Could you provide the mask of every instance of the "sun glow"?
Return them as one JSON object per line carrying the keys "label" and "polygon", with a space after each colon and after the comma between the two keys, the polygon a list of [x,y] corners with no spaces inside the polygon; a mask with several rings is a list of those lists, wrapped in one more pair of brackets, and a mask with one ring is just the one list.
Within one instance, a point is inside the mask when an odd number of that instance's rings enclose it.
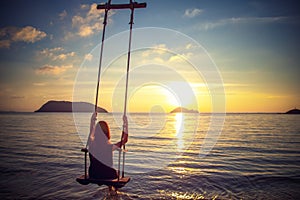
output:
{"label": "sun glow", "polygon": [[181,106],[180,101],[177,95],[173,92],[168,89],[163,89],[163,91],[162,91],[164,95],[166,98],[166,100],[170,106],[175,107]]}
{"label": "sun glow", "polygon": [[[176,94],[163,85],[157,84],[149,84],[139,88],[133,92],[129,99],[129,110],[132,112],[140,111],[141,110],[159,112],[163,111],[164,112],[169,112],[180,105],[179,99],[177,98]],[[137,102],[142,102],[142,104],[141,104]]]}
{"label": "sun glow", "polygon": [[189,107],[197,103],[196,97],[194,91],[192,87],[189,83],[181,81],[176,81],[168,84],[166,87],[168,90],[168,95],[167,93],[169,103],[170,105],[184,107]]}

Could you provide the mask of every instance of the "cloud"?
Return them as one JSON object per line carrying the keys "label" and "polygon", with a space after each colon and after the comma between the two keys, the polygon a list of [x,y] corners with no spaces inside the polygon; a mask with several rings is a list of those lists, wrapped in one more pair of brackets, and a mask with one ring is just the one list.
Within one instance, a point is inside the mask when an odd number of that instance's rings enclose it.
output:
{"label": "cloud", "polygon": [[203,12],[203,10],[202,9],[194,8],[192,9],[186,9],[184,15],[182,16],[189,18],[193,18],[197,16]]}
{"label": "cloud", "polygon": [[91,54],[86,54],[85,57],[86,60],[91,61],[93,57],[93,55]]}
{"label": "cloud", "polygon": [[63,20],[67,15],[67,13],[65,9],[64,11],[63,11],[59,14],[60,20]]}
{"label": "cloud", "polygon": [[45,32],[37,30],[37,29],[31,26],[27,26],[25,27],[20,29],[13,34],[11,39],[14,41],[21,41],[29,43],[33,43],[42,39],[48,35]]}
{"label": "cloud", "polygon": [[[104,10],[99,10],[97,9],[97,5],[98,4],[94,3],[90,5],[83,4],[85,5],[81,5],[81,10],[82,10],[86,13],[81,13],[72,17],[72,26],[77,32],[76,34],[80,36],[81,37],[86,37],[90,36],[94,34],[98,31],[102,30],[102,25],[104,14]],[[111,16],[114,12],[110,12]]]}
{"label": "cloud", "polygon": [[75,52],[71,52],[67,53],[63,54],[65,53],[63,53],[53,57],[53,60],[64,60],[68,58],[69,57],[74,57],[75,56]]}
{"label": "cloud", "polygon": [[162,55],[168,51],[166,44],[157,44],[155,45],[151,48],[143,51],[142,56],[144,58],[149,58],[149,56],[153,56]]}
{"label": "cloud", "polygon": [[58,47],[50,49],[48,48],[44,49],[39,52],[41,55],[51,58],[53,60],[64,60],[68,58],[69,57],[73,57],[75,56],[75,52],[64,53],[60,53],[65,50],[61,47]]}
{"label": "cloud", "polygon": [[35,86],[44,86],[48,83],[42,82],[37,82],[32,84]]}
{"label": "cloud", "polygon": [[24,99],[26,97],[24,96],[13,95],[9,97],[12,99]]}
{"label": "cloud", "polygon": [[5,27],[0,29],[0,48],[9,48],[13,42],[19,42],[34,43],[46,37],[48,35],[44,32],[39,30],[38,29],[31,26],[27,26],[22,28],[16,27]]}
{"label": "cloud", "polygon": [[69,32],[65,32],[63,40],[66,41],[72,39],[76,36],[75,33],[71,32],[67,31]]}
{"label": "cloud", "polygon": [[73,16],[72,21],[72,26],[74,27],[79,26],[84,23],[84,21],[83,17],[76,15],[77,16]]}
{"label": "cloud", "polygon": [[191,43],[189,43],[185,46],[185,50],[190,50],[194,48],[196,48],[196,46]]}
{"label": "cloud", "polygon": [[167,51],[168,51],[166,44],[157,44],[159,45],[155,45],[152,50],[152,52],[158,54],[162,55],[163,54]]}
{"label": "cloud", "polygon": [[178,55],[171,56],[168,61],[168,62],[173,63],[171,62],[178,63],[183,61],[183,57],[182,56],[178,54]]}
{"label": "cloud", "polygon": [[289,96],[287,95],[270,95],[265,98],[270,99],[275,99],[286,98]]}
{"label": "cloud", "polygon": [[89,5],[87,4],[83,4],[79,7],[82,9],[86,9],[89,8]]}
{"label": "cloud", "polygon": [[178,54],[170,56],[168,60],[169,63],[183,63],[187,62],[188,59],[194,56],[194,54],[190,52],[189,52],[182,54]]}
{"label": "cloud", "polygon": [[36,70],[36,74],[49,75],[57,75],[61,74],[69,69],[73,68],[73,66],[71,65],[54,66],[51,65],[45,65],[37,69]]}
{"label": "cloud", "polygon": [[0,48],[10,48],[11,42],[10,40],[0,40]]}
{"label": "cloud", "polygon": [[40,54],[48,57],[53,57],[56,52],[59,52],[65,50],[61,47],[58,47],[50,49],[48,48],[44,49],[40,51]]}
{"label": "cloud", "polygon": [[94,34],[93,28],[91,26],[85,25],[83,25],[79,27],[78,35],[82,37],[86,37],[91,35]]}
{"label": "cloud", "polygon": [[208,30],[216,28],[223,26],[229,25],[240,24],[256,24],[275,23],[282,23],[289,22],[290,18],[288,17],[245,17],[247,18],[241,17],[237,17],[235,18],[230,18],[222,19],[212,22],[208,22],[201,24],[200,24],[199,28],[202,30]]}

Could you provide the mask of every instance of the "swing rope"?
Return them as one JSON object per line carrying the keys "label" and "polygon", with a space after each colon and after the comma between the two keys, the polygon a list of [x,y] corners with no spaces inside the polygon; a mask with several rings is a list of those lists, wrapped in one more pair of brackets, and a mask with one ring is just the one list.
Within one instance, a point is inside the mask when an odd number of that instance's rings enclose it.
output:
{"label": "swing rope", "polygon": [[[101,44],[99,60],[98,73],[96,89],[95,104],[94,111],[96,114],[97,117],[98,97],[99,99],[100,85],[101,71],[102,65],[102,61],[104,45],[105,37],[105,33],[107,22],[107,17],[111,0],[108,0],[108,3],[105,4],[105,11],[103,25],[102,37]],[[87,149],[90,137],[90,134],[89,136],[86,145],[85,149]]]}
{"label": "swing rope", "polygon": [[[95,103],[95,112],[97,117],[98,100],[100,91],[100,83],[102,63],[104,44],[105,38],[105,34],[107,22],[108,11],[111,9],[131,9],[130,24],[129,40],[128,53],[127,61],[126,78],[126,86],[124,103],[123,122],[123,128],[121,136],[121,140],[123,139],[125,131],[127,132],[126,134],[128,134],[128,126],[127,115],[126,117],[127,110],[127,106],[128,86],[129,70],[130,66],[131,46],[132,31],[134,11],[135,8],[144,8],[146,7],[146,3],[138,3],[134,2],[131,0],[129,4],[118,4],[112,5],[110,0],[105,4],[99,5],[98,4],[97,9],[104,9],[105,11],[104,18],[101,44],[100,53],[98,73],[96,92]],[[125,144],[121,143],[121,150],[119,151],[118,172],[118,181],[119,183],[120,175],[121,152],[122,151],[123,153],[122,176],[122,178],[124,178],[125,156]],[[87,178],[87,154],[88,150],[87,149],[90,137],[90,135],[87,141],[86,145],[87,146],[81,150],[86,153],[85,154],[85,174],[84,176],[86,180]],[[122,149],[123,146],[123,151]]]}
{"label": "swing rope", "polygon": [[97,85],[96,90],[95,107],[95,112],[97,116],[98,97],[99,96],[100,84],[100,79],[102,64],[103,51],[105,38],[105,33],[107,22],[107,17],[111,0],[108,0],[108,3],[105,4],[106,8],[105,7],[105,12],[103,26],[102,36],[102,40],[100,52],[99,66],[98,73]]}
{"label": "swing rope", "polygon": [[[101,45],[99,63],[98,73],[96,91],[95,103],[95,107],[94,109],[97,117],[97,115],[98,99],[100,87],[100,82],[102,63],[103,51],[104,47],[105,33],[107,22],[107,17],[111,0],[108,0],[108,3],[105,4],[105,12],[104,16],[103,27]],[[89,134],[85,148],[81,149],[82,152],[85,152],[85,167],[84,169],[85,171],[84,176],[86,180],[87,178],[87,160],[88,146],[90,138],[90,136]]]}
{"label": "swing rope", "polygon": [[[124,119],[127,119],[127,108],[128,90],[128,86],[129,72],[130,66],[131,50],[132,32],[133,21],[134,15],[134,8],[132,0],[130,0],[130,7],[131,11],[130,20],[129,24],[130,24],[129,38],[128,51],[127,59],[126,78],[125,95],[123,116],[123,129],[121,137],[121,141],[122,139],[125,131],[128,131],[128,121]],[[125,151],[126,147],[124,143],[123,145],[123,149],[124,149],[123,153],[122,174],[122,179],[124,176],[125,158]],[[120,157],[120,151],[119,153],[119,159]],[[120,158],[119,161],[120,163]]]}

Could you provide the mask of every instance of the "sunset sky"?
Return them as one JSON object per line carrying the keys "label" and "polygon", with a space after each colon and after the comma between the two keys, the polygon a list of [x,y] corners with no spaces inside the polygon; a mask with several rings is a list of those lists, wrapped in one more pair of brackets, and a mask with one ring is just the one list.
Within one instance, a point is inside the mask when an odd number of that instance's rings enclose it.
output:
{"label": "sunset sky", "polygon": [[[300,45],[300,20],[298,1],[240,1],[236,0],[220,1],[198,0],[177,1],[171,0],[140,0],[147,3],[147,8],[135,10],[134,28],[157,27],[181,33],[202,46],[207,52],[217,67],[222,78],[225,91],[227,112],[284,112],[295,107],[300,108],[300,91],[299,86],[300,64],[299,59]],[[94,71],[87,78],[91,83],[85,93],[81,93],[77,99],[78,91],[73,87],[81,81],[81,70],[98,67],[99,47],[102,32],[103,12],[94,8],[103,1],[63,0],[18,1],[14,0],[1,0],[0,8],[0,111],[33,111],[49,100],[65,100],[72,101],[75,92],[76,100],[93,101],[97,75]],[[161,40],[155,41],[155,36],[149,32],[153,41],[153,48],[132,53],[132,64],[137,73],[131,77],[129,84],[138,88],[130,98],[129,110],[133,112],[146,112],[158,105],[167,112],[179,105],[205,112],[211,111],[210,91],[205,86],[205,81],[196,77],[188,76],[183,80],[168,76],[168,70],[175,70],[179,74],[184,74],[188,66],[188,57],[177,60],[180,56],[170,53],[183,48],[190,49],[187,44],[184,48],[179,40],[172,41],[172,46]],[[127,54],[120,54],[118,59],[106,60],[112,67],[103,74],[100,106],[110,111],[121,111],[122,107],[113,109],[114,98],[119,98],[114,92],[119,79],[113,79],[113,70],[125,70],[124,61]],[[106,34],[107,38],[128,30],[129,10],[110,11]],[[122,44],[126,50],[128,42],[124,39],[106,47],[105,56],[109,57]],[[168,88],[176,88],[181,91],[177,95],[178,100]],[[196,104],[190,96],[189,88],[195,93]],[[127,3],[128,1],[112,0],[112,3]],[[133,36],[133,43],[138,39],[139,33]],[[147,80],[150,84],[143,84],[140,80]],[[160,65],[169,66],[161,71]],[[145,40],[150,37],[145,33]],[[142,68],[134,67],[143,64]],[[96,61],[88,64],[92,59]]]}

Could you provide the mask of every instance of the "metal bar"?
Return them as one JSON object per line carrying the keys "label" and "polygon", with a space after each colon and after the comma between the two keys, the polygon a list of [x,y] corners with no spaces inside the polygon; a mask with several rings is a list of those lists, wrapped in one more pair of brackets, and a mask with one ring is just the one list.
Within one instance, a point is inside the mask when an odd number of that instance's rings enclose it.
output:
{"label": "metal bar", "polygon": [[[125,168],[124,170],[125,166],[125,151],[124,150],[123,152],[123,161],[122,165],[123,163],[122,168],[122,178],[124,178],[125,174]],[[124,146],[123,145],[124,149],[125,150],[125,145]]]}
{"label": "metal bar", "polygon": [[120,178],[120,163],[121,155],[121,151],[119,151],[119,155],[118,164],[118,182]]}
{"label": "metal bar", "polygon": [[81,151],[84,152],[85,152],[85,159],[84,166],[85,164],[84,171],[84,176],[86,180],[87,178],[87,152],[88,152],[87,148],[82,148]]}
{"label": "metal bar", "polygon": [[103,4],[97,5],[97,9],[108,9],[106,10],[115,9],[129,9],[142,8],[146,8],[147,4],[145,3],[141,3],[133,2],[129,4]]}
{"label": "metal bar", "polygon": [[85,179],[87,179],[87,151],[85,151]]}

